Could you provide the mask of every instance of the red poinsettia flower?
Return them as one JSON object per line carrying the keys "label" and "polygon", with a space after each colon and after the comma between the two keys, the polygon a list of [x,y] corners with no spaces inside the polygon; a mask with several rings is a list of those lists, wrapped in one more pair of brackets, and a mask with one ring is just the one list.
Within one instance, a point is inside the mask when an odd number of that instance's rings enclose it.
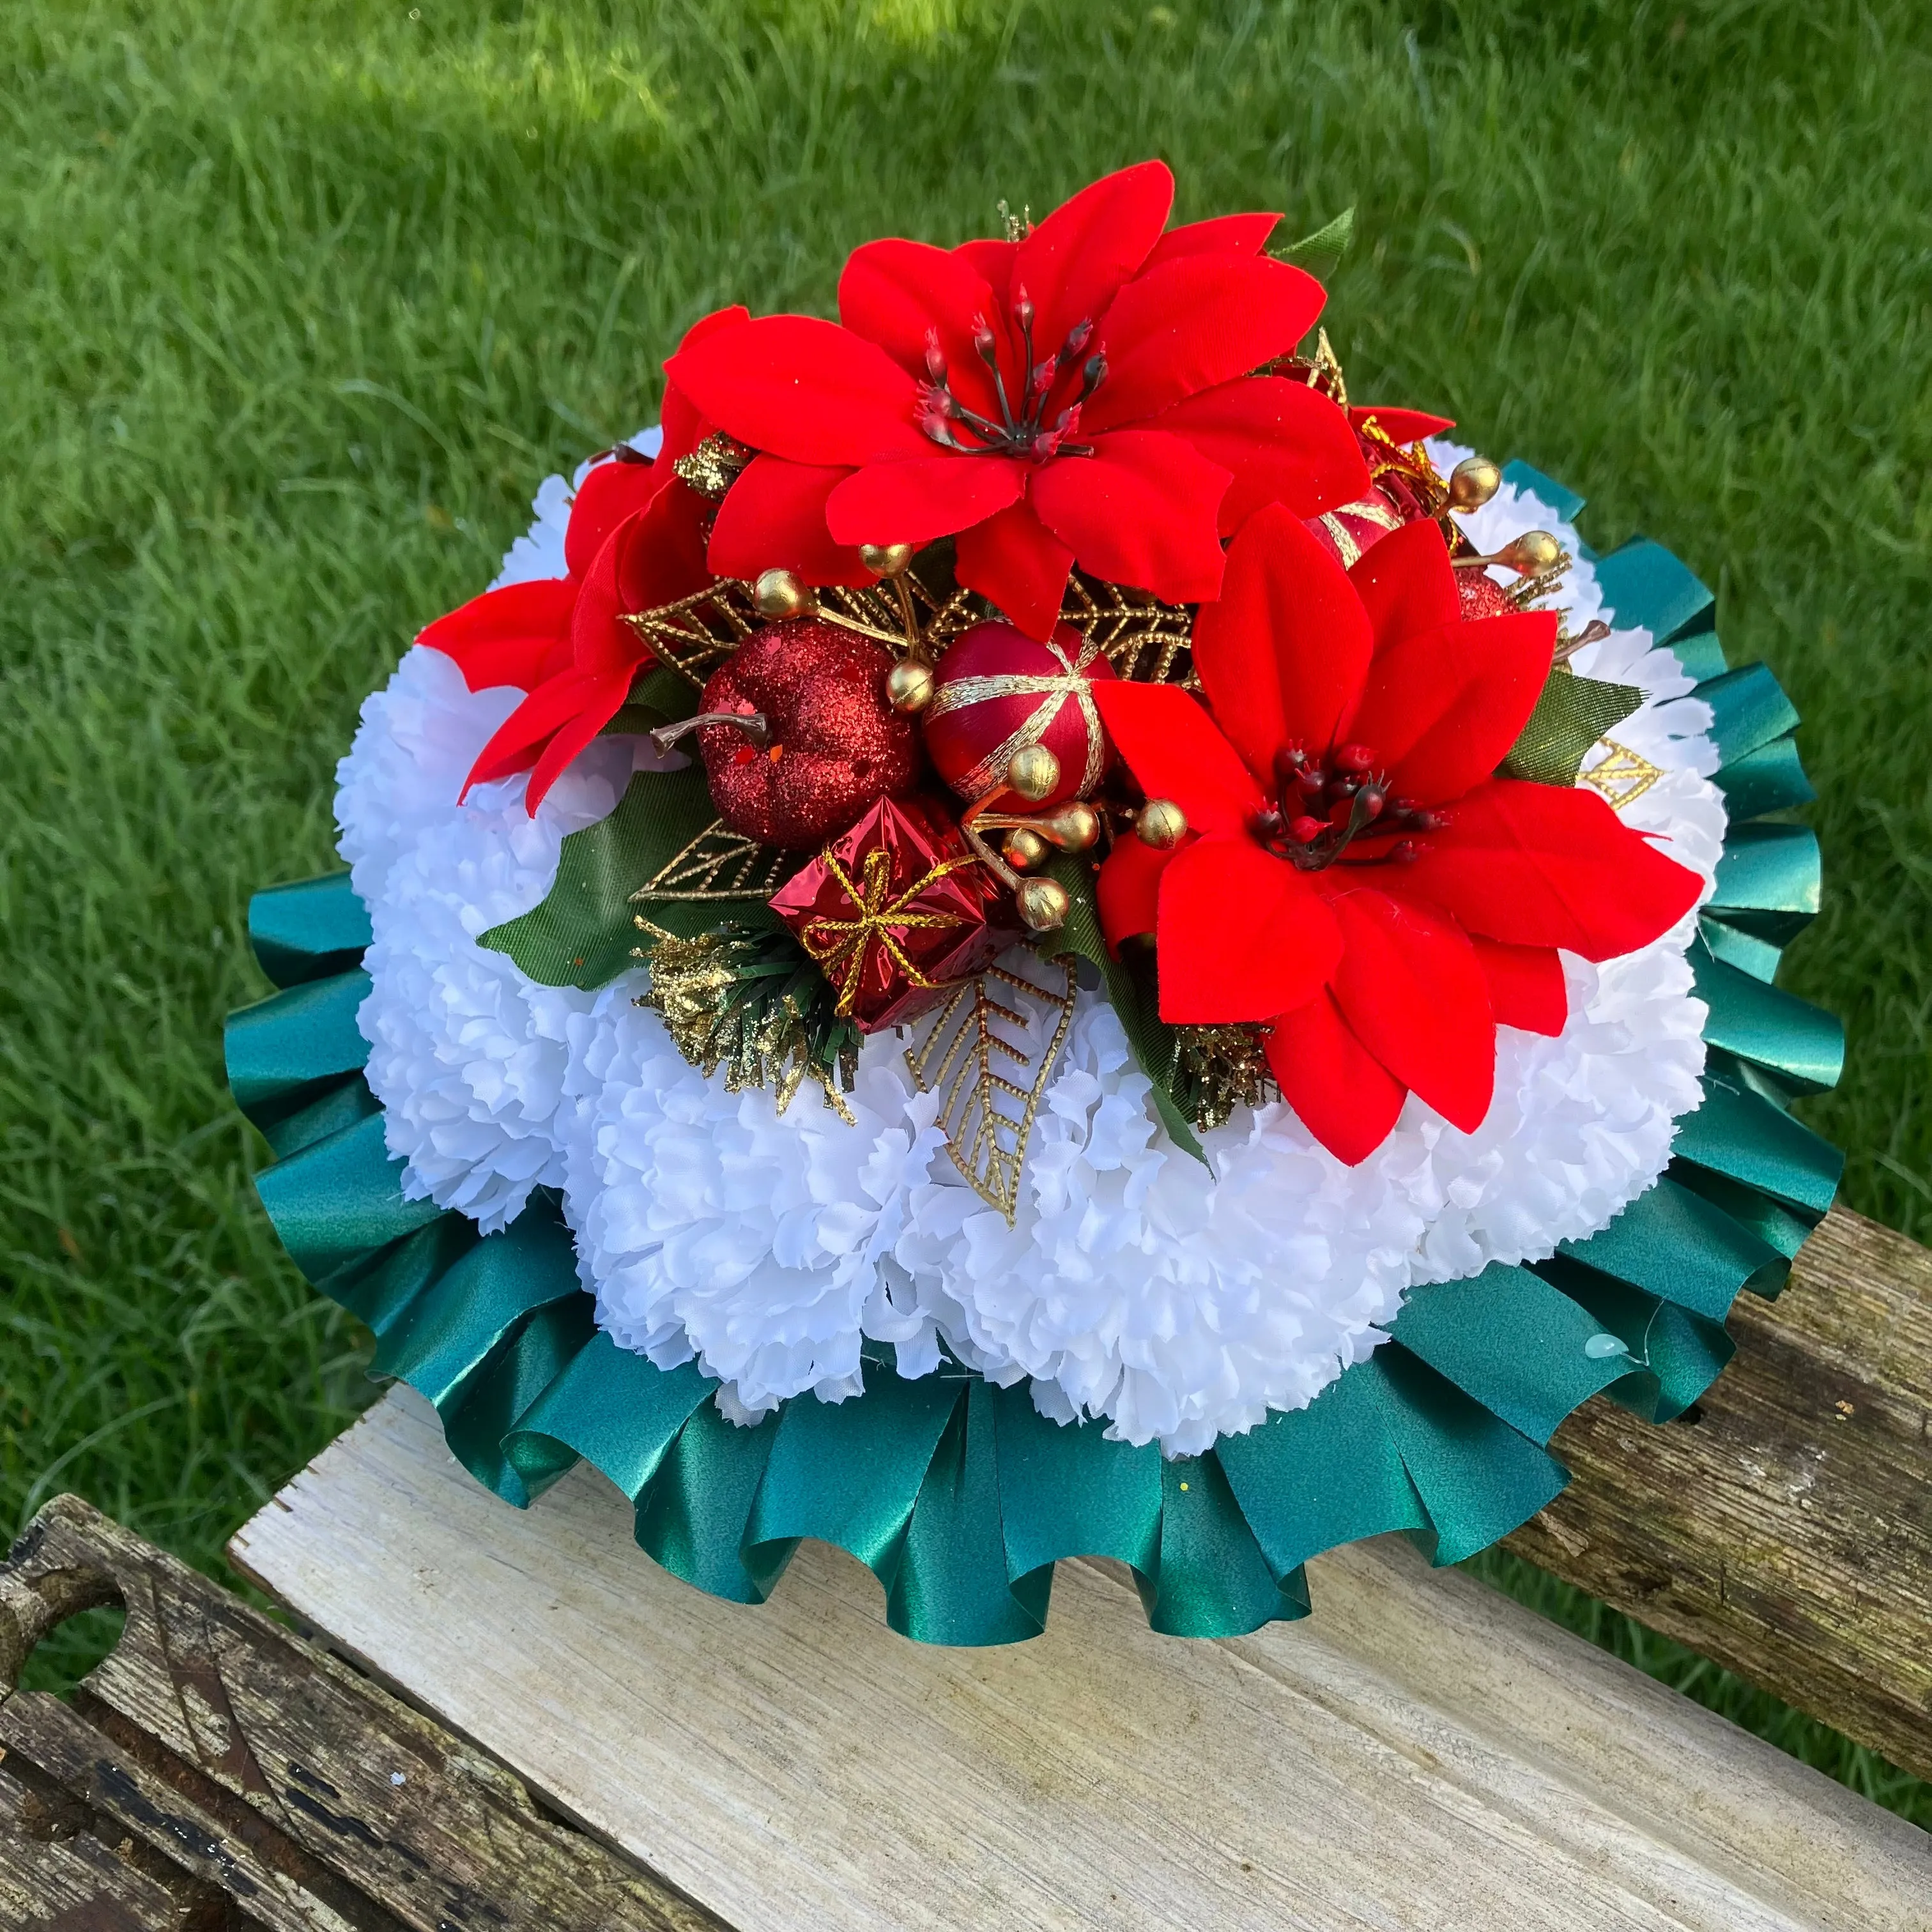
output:
{"label": "red poinsettia flower", "polygon": [[818,584],[870,582],[855,547],[957,537],[957,576],[1036,638],[1051,634],[1071,566],[1180,603],[1213,597],[1222,582],[1223,539],[1262,505],[1281,500],[1306,517],[1364,494],[1368,477],[1343,412],[1302,382],[1252,373],[1292,351],[1321,310],[1324,291],[1313,277],[1259,253],[1278,217],[1242,214],[1164,231],[1174,188],[1166,165],[1150,161],[1093,184],[1018,241],[978,240],[950,250],[901,238],[874,242],[851,255],[839,285],[841,325],[796,315],[767,316],[694,343],[672,361],[670,374],[709,419],[760,454],[736,481],[718,514],[709,554],[719,574],[745,577],[782,565]]}
{"label": "red poinsettia flower", "polygon": [[1102,918],[1110,944],[1148,931],[1156,934],[1161,1016],[1174,1024],[1265,1023],[1268,1061],[1285,1096],[1316,1138],[1345,1161],[1361,1161],[1385,1138],[1411,1089],[1458,1128],[1473,1132],[1491,1105],[1497,1023],[1555,1034],[1567,1017],[1560,946],[1596,961],[1632,951],[1666,932],[1696,902],[1700,879],[1624,824],[1598,792],[1496,778],[1550,674],[1558,621],[1553,614],[1516,613],[1464,622],[1444,538],[1432,521],[1405,525],[1346,573],[1299,519],[1277,508],[1255,516],[1231,547],[1223,595],[1197,619],[1193,658],[1209,709],[1177,687],[1114,681],[1094,688],[1109,734],[1146,793],[1179,805],[1191,835],[1172,854],[1126,836],[1117,842],[1098,881]]}
{"label": "red poinsettia flower", "polygon": [[[574,495],[565,538],[566,577],[527,581],[486,592],[424,629],[417,640],[454,658],[472,691],[508,684],[528,694],[479,754],[465,783],[468,788],[530,770],[526,807],[532,813],[569,763],[620,710],[649,650],[622,616],[690,596],[712,580],[704,556],[704,520],[710,507],[675,473],[674,464],[712,430],[674,383],[668,386],[662,410],[663,448],[655,460],[623,448],[592,468]],[[742,307],[706,316],[686,334],[685,346],[749,320]]]}

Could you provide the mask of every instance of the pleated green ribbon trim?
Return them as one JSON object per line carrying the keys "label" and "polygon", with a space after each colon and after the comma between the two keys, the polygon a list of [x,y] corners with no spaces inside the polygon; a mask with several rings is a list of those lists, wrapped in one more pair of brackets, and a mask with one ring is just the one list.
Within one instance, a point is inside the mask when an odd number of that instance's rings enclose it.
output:
{"label": "pleated green ribbon trim", "polygon": [[[436,1405],[452,1452],[479,1481],[520,1508],[582,1457],[631,1498],[640,1546],[674,1574],[722,1598],[762,1601],[805,1537],[839,1544],[874,1571],[892,1627],[922,1642],[981,1646],[1030,1637],[1045,1625],[1054,1562],[1072,1555],[1111,1556],[1132,1568],[1152,1626],[1177,1636],[1225,1636],[1308,1613],[1306,1560],[1340,1543],[1403,1530],[1438,1564],[1468,1557],[1534,1516],[1568,1480],[1546,1445],[1566,1415],[1599,1390],[1653,1422],[1676,1417],[1708,1386],[1732,1351],[1724,1320],[1740,1290],[1774,1296],[1801,1243],[1833,1200],[1841,1157],[1789,1112],[1791,1100],[1833,1085],[1844,1058],[1839,1024],[1772,984],[1780,950],[1819,909],[1819,850],[1809,830],[1772,817],[1812,798],[1792,740],[1796,713],[1762,665],[1728,670],[1713,628],[1712,594],[1666,550],[1640,538],[1596,562],[1616,620],[1672,644],[1713,710],[1732,825],[1694,960],[1710,1054],[1702,1106],[1682,1121],[1668,1173],[1603,1232],[1529,1268],[1494,1264],[1475,1277],[1412,1291],[1384,1343],[1307,1406],[1190,1458],[1108,1441],[1100,1424],[1059,1426],[1036,1414],[1024,1386],[1002,1390],[958,1369],[903,1380],[877,1347],[863,1395],[834,1406],[802,1396],[751,1429],[726,1422],[694,1365],[662,1372],[598,1332],[556,1201],[539,1195],[508,1230],[484,1239],[464,1216],[403,1198],[356,1023],[370,927],[345,874],[261,892],[250,904],[250,938],[278,994],[230,1017],[226,1054],[233,1095],[278,1156],[256,1178],[263,1205],[303,1274],[374,1331],[374,1375],[403,1378]],[[1581,500],[1520,464],[1504,472],[1573,516]]]}

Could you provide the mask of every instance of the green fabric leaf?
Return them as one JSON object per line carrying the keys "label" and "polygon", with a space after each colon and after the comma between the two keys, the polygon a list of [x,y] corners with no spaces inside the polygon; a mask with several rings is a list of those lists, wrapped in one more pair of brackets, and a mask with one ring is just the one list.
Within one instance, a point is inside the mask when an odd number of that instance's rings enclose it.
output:
{"label": "green fabric leaf", "polygon": [[1180,1066],[1178,1030],[1160,1020],[1152,972],[1110,955],[1100,928],[1091,868],[1072,854],[1060,854],[1046,869],[1046,874],[1060,884],[1068,894],[1070,909],[1058,932],[1042,937],[1039,950],[1048,959],[1074,957],[1086,960],[1099,970],[1138,1064],[1152,1083],[1154,1100],[1162,1124],[1178,1146],[1205,1162],[1205,1157],[1190,1122],[1175,1096],[1174,1084]]}
{"label": "green fabric leaf", "polygon": [[1352,206],[1317,230],[1284,248],[1274,251],[1276,258],[1306,272],[1327,286],[1352,240],[1354,210]]}
{"label": "green fabric leaf", "polygon": [[660,664],[635,679],[624,704],[602,728],[599,735],[642,735],[660,726],[692,716],[703,708],[700,695],[687,679]]}
{"label": "green fabric leaf", "polygon": [[[631,897],[715,821],[716,814],[701,766],[694,764],[676,772],[638,772],[610,816],[564,838],[556,881],[544,902],[532,911],[480,934],[479,944],[508,954],[528,976],[542,984],[595,989],[627,969],[641,938]],[[776,920],[760,899],[655,903],[649,913],[654,922],[683,937],[694,937],[728,920],[748,929],[769,926]]]}
{"label": "green fabric leaf", "polygon": [[1529,720],[1500,769],[1503,776],[1566,787],[1576,784],[1582,760],[1591,748],[1642,704],[1644,693],[1636,687],[1583,677],[1559,665],[1553,668]]}

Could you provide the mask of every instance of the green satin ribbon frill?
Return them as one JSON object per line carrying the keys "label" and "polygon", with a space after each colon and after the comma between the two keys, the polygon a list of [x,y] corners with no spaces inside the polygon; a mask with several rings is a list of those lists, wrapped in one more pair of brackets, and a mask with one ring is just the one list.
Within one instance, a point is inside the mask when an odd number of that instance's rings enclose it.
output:
{"label": "green satin ribbon frill", "polygon": [[[1616,620],[1672,645],[1712,707],[1732,827],[1691,962],[1708,1014],[1704,1102],[1682,1121],[1667,1174],[1600,1233],[1543,1262],[1412,1291],[1386,1341],[1307,1406],[1188,1458],[1108,1440],[1102,1424],[1060,1426],[1036,1412],[1025,1385],[1001,1389],[950,1364],[916,1381],[897,1376],[887,1348],[868,1344],[865,1393],[838,1405],[800,1396],[748,1429],[725,1420],[695,1365],[662,1371],[598,1331],[556,1198],[541,1192],[507,1231],[484,1238],[464,1216],[405,1198],[363,1070],[368,1050],[356,1025],[370,926],[346,874],[260,893],[250,908],[250,939],[278,993],[229,1019],[226,1058],[234,1097],[278,1156],[256,1178],[263,1204],[303,1274],[373,1330],[375,1375],[403,1378],[436,1405],[453,1454],[497,1496],[524,1506],[581,1457],[630,1498],[640,1547],[681,1579],[733,1601],[762,1601],[802,1538],[836,1543],[874,1570],[892,1627],[920,1641],[978,1646],[1028,1638],[1043,1628],[1058,1559],[1100,1554],[1130,1566],[1154,1628],[1181,1636],[1223,1636],[1308,1613],[1306,1560],[1337,1544],[1397,1529],[1441,1564],[1467,1558],[1534,1515],[1568,1480],[1546,1444],[1566,1415],[1600,1390],[1653,1422],[1676,1417],[1709,1385],[1732,1352],[1724,1320],[1739,1291],[1775,1295],[1804,1238],[1832,1202],[1841,1158],[1790,1113],[1791,1100],[1833,1085],[1844,1058],[1838,1023],[1772,984],[1780,950],[1819,908],[1819,851],[1809,830],[1774,817],[1812,798],[1792,740],[1796,713],[1764,666],[1728,669],[1714,631],[1712,593],[1662,547],[1640,538],[1594,562]],[[1581,500],[1519,464],[1504,472],[1574,517]]]}

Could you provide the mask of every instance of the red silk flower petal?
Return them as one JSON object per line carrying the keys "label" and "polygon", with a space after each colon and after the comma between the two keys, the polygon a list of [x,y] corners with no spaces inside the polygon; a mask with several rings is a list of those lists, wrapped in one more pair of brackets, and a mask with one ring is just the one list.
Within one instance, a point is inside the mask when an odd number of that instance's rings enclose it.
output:
{"label": "red silk flower petal", "polygon": [[485,592],[423,628],[416,641],[443,652],[456,663],[472,692],[500,686],[514,686],[530,691],[541,679],[545,661],[568,630],[577,587],[565,578],[536,580]]}
{"label": "red silk flower petal", "polygon": [[1568,1015],[1567,983],[1560,956],[1555,949],[1506,945],[1477,938],[1472,941],[1487,986],[1496,1022],[1552,1037],[1562,1034]]}
{"label": "red silk flower petal", "polygon": [[1341,1012],[1365,1047],[1394,1076],[1462,1131],[1473,1132],[1486,1114],[1492,1097],[1496,1054],[1495,1023],[1485,979],[1468,938],[1450,921],[1373,889],[1334,890],[1330,901],[1345,946],[1332,982]]}
{"label": "red silk flower petal", "polygon": [[664,476],[652,461],[632,451],[593,465],[572,499],[565,538],[566,565],[572,577],[581,577],[604,542],[620,523],[646,506]]}
{"label": "red silk flower petal", "polygon": [[1081,413],[1083,434],[1138,422],[1190,396],[1251,372],[1275,357],[1291,352],[1319,314],[1325,297],[1320,284],[1304,272],[1271,259],[1222,252],[1180,257],[1127,284],[1109,310],[1099,336],[1107,358],[1107,376]]}
{"label": "red silk flower petal", "polygon": [[526,812],[533,818],[538,806],[573,760],[622,706],[630,688],[630,676],[620,674],[597,680],[584,692],[578,713],[559,728],[541,753],[532,771],[525,794]]}
{"label": "red silk flower petal", "polygon": [[621,580],[626,554],[640,530],[643,518],[635,513],[614,529],[583,576],[572,619],[570,636],[572,669],[578,674],[600,675],[630,670],[649,652],[636,632],[621,621],[622,613],[632,606],[623,594]]}
{"label": "red silk flower petal", "polygon": [[958,584],[988,598],[1008,619],[1030,637],[1043,640],[1050,636],[1059,618],[1074,553],[1042,524],[1028,502],[1020,502],[958,534],[956,553],[956,575]]}
{"label": "red silk flower petal", "polygon": [[881,348],[848,330],[818,318],[777,314],[715,332],[670,358],[666,374],[705,418],[740,441],[762,451],[800,462],[854,466],[894,451],[923,454],[932,447],[914,424],[917,384]]}
{"label": "red silk flower petal", "polygon": [[1266,853],[1246,835],[1214,834],[1178,850],[1161,878],[1156,932],[1160,1016],[1170,1024],[1222,1024],[1268,1020],[1315,997],[1335,970],[1342,953],[1341,936],[1333,914],[1304,874]]}
{"label": "red silk flower petal", "polygon": [[1194,664],[1216,718],[1262,784],[1273,788],[1276,755],[1283,747],[1296,744],[1318,757],[1327,754],[1360,691],[1370,662],[1371,633],[1359,600],[1340,566],[1291,510],[1276,505],[1260,511],[1244,526],[1229,549],[1222,595],[1198,614],[1193,639]]}
{"label": "red silk flower petal", "polygon": [[1393,888],[1439,905],[1469,933],[1513,944],[1563,948],[1598,962],[1634,951],[1667,932],[1696,904],[1702,889],[1700,878],[1624,824],[1601,795],[1588,787],[1563,788],[1514,780],[1496,780],[1475,788],[1450,808],[1447,828],[1420,839],[1417,857],[1390,879]]}
{"label": "red silk flower petal", "polygon": [[669,477],[630,530],[617,555],[617,590],[620,608],[632,612],[652,609],[694,594],[712,582],[713,574],[706,561],[705,526],[710,506],[680,478]]}
{"label": "red silk flower petal", "polygon": [[1144,261],[1143,274],[1171,260],[1201,254],[1226,252],[1251,256],[1259,253],[1282,219],[1278,214],[1246,212],[1184,224],[1166,232]]}
{"label": "red silk flower petal", "polygon": [[1365,428],[1371,421],[1391,442],[1405,447],[1430,436],[1438,435],[1455,426],[1454,420],[1420,411],[1377,406],[1351,408],[1348,412],[1352,424]]}
{"label": "red silk flower petal", "polygon": [[843,543],[924,543],[956,533],[995,514],[1020,500],[1025,490],[1025,474],[1020,463],[1004,458],[935,453],[870,464],[854,472],[836,487],[827,500],[825,519],[834,540]]}
{"label": "red silk flower petal", "polygon": [[826,526],[826,505],[832,490],[854,472],[846,468],[796,464],[772,456],[759,455],[742,472],[720,506],[710,536],[709,567],[716,575],[753,580],[766,568],[785,568],[812,584],[862,584],[875,580],[859,561],[856,550],[835,544]]}
{"label": "red silk flower petal", "polygon": [[[982,415],[998,418],[998,401],[989,373],[973,345],[974,323],[982,316],[999,331],[1003,307],[979,270],[958,254],[910,240],[889,238],[862,245],[848,258],[838,288],[839,312],[845,327],[878,345],[916,380],[925,380],[927,337],[932,333],[947,365],[949,387],[960,402]],[[1019,374],[1016,361],[1005,373],[1011,382]]]}
{"label": "red silk flower petal", "polygon": [[1112,679],[1094,682],[1093,694],[1107,734],[1148,797],[1169,799],[1178,805],[1190,828],[1200,832],[1244,836],[1250,820],[1262,806],[1263,796],[1239,754],[1199,702],[1178,686]]}
{"label": "red silk flower petal", "polygon": [[1218,537],[1218,508],[1228,482],[1228,472],[1196,452],[1182,438],[1133,430],[1094,438],[1092,457],[1061,456],[1041,466],[1033,479],[1030,502],[1042,522],[1071,548],[1082,568],[1101,578],[1148,590],[1168,603],[1194,602],[1216,596],[1222,583],[1223,556]]}
{"label": "red silk flower petal", "polygon": [[1319,1143],[1348,1165],[1358,1165],[1375,1151],[1395,1126],[1408,1090],[1370,1053],[1343,1017],[1331,993],[1325,989],[1307,1003],[1275,1018],[1264,1044],[1268,1064],[1286,1102]]}
{"label": "red silk flower petal", "polygon": [[983,276],[997,302],[1003,308],[1009,302],[1014,266],[1020,244],[1002,238],[975,237],[958,245],[952,252]]}
{"label": "red silk flower petal", "polygon": [[749,310],[742,304],[734,304],[710,313],[693,322],[680,340],[680,351],[691,348],[718,333],[742,326],[751,320]]}
{"label": "red silk flower petal", "polygon": [[1156,850],[1133,836],[1117,837],[1109,856],[1100,868],[1096,882],[1096,901],[1102,932],[1110,950],[1116,951],[1124,939],[1156,932],[1160,879],[1174,856],[1172,851]]}
{"label": "red silk flower petal", "polygon": [[464,783],[464,795],[476,784],[490,782],[530,767],[551,735],[587,710],[595,710],[611,686],[622,684],[618,697],[598,722],[606,722],[622,703],[629,680],[570,670],[560,673],[530,693],[491,736],[479,753]]}
{"label": "red silk flower petal", "polygon": [[1367,467],[1343,412],[1321,393],[1288,378],[1244,376],[1200,392],[1148,419],[1145,428],[1183,436],[1200,454],[1231,472],[1234,480],[1221,503],[1218,523],[1222,536],[1231,536],[1259,509],[1280,501],[1304,519],[1360,500],[1371,488]]}
{"label": "red silk flower petal", "polygon": [[1088,185],[1043,220],[1019,244],[1013,257],[1010,292],[1014,299],[1022,286],[1035,308],[1034,342],[1040,356],[1058,352],[1070,330],[1082,320],[1098,323],[1125,281],[1140,268],[1158,242],[1172,206],[1174,178],[1165,164],[1155,160],[1129,167]]}
{"label": "red silk flower petal", "polygon": [[[668,381],[660,410],[660,423],[663,434],[658,460],[667,466],[695,448],[712,428],[689,398],[681,391],[675,380]],[[741,305],[732,305],[700,318],[686,333],[680,345],[680,353],[716,334],[740,326],[750,320],[749,311]]]}
{"label": "red silk flower petal", "polygon": [[1347,735],[1372,749],[1396,791],[1430,805],[1448,802],[1491,777],[1527,723],[1550,674],[1559,619],[1554,612],[1530,612],[1454,623],[1403,638],[1374,657]]}
{"label": "red silk flower petal", "polygon": [[1370,618],[1377,652],[1386,650],[1405,638],[1460,622],[1462,614],[1460,593],[1446,540],[1434,520],[1418,518],[1372,544],[1348,573]]}

